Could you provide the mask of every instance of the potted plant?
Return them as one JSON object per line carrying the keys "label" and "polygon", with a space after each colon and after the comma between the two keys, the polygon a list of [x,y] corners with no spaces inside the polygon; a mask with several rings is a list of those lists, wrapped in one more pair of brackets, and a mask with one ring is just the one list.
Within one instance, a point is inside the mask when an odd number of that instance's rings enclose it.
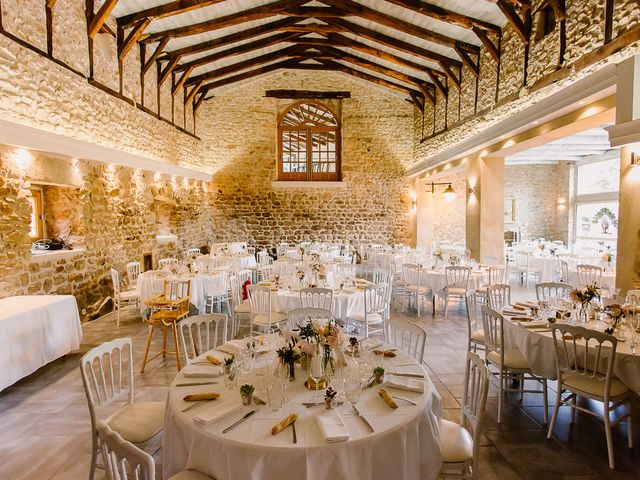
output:
{"label": "potted plant", "polygon": [[254,386],[249,384],[245,384],[240,387],[240,392],[242,400],[243,405],[250,405],[252,401],[252,398],[254,390]]}

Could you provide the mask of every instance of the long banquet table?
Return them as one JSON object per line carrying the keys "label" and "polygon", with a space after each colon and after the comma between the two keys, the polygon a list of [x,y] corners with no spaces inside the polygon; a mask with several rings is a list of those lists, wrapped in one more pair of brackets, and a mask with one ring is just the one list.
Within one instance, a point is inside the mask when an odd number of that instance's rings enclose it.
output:
{"label": "long banquet table", "polygon": [[[437,478],[442,462],[439,440],[441,412],[441,399],[423,367],[401,351],[392,361],[385,360],[384,367],[389,371],[409,371],[425,375],[425,393],[388,390],[417,402],[416,407],[402,402],[397,410],[390,409],[378,395],[379,387],[363,390],[357,407],[376,430],[372,434],[346,404],[338,407],[338,412],[349,432],[350,439],[342,442],[330,443],[325,442],[317,423],[316,417],[327,411],[323,407],[307,408],[301,402],[312,400],[313,393],[304,387],[304,371],[298,369],[296,382],[288,384],[287,393],[288,400],[280,411],[273,412],[268,406],[245,406],[208,426],[199,426],[192,418],[224,401],[241,403],[238,390],[226,390],[221,377],[216,385],[177,387],[176,383],[185,382],[184,370],[177,375],[171,387],[168,400],[163,447],[163,476],[167,478],[185,468],[195,468],[219,480],[274,479],[284,480],[349,479],[386,480],[398,478],[410,480],[428,480]],[[185,394],[216,391],[222,396],[213,402],[182,412],[189,404],[182,399]],[[296,425],[298,444],[293,444],[291,427],[275,436],[270,434],[271,426],[295,411],[299,416]],[[226,434],[221,430],[240,419],[248,410],[259,408],[254,415]],[[221,360],[226,355],[216,350],[208,352]]]}
{"label": "long banquet table", "polygon": [[70,295],[38,295],[34,296],[14,296],[0,300],[0,391],[50,362],[80,347],[80,343],[83,335],[75,297]]}

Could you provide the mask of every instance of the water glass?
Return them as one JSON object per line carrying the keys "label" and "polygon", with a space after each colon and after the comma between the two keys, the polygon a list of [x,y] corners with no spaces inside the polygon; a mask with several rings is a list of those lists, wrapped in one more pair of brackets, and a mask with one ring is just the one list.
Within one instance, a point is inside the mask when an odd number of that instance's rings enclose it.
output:
{"label": "water glass", "polygon": [[230,390],[232,390],[236,388],[238,382],[238,378],[239,374],[238,369],[236,365],[231,365],[230,368],[225,367],[225,376],[224,374],[225,387]]}
{"label": "water glass", "polygon": [[272,411],[277,411],[281,409],[284,402],[285,397],[286,383],[280,382],[279,379],[274,379],[274,381],[267,386],[267,390],[268,404]]}
{"label": "water glass", "polygon": [[346,399],[349,404],[354,405],[358,403],[362,384],[359,378],[349,377],[345,379],[345,393]]}

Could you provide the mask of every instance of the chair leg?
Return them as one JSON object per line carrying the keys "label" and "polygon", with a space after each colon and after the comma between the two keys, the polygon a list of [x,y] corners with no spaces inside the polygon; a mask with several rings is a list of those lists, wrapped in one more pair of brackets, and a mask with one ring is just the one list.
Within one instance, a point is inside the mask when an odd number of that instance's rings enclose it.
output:
{"label": "chair leg", "polygon": [[173,322],[173,323],[172,327],[175,347],[175,351],[177,363],[178,373],[182,368],[180,356],[180,351],[178,339],[177,324],[177,322]]}
{"label": "chair leg", "polygon": [[116,303],[115,306],[115,310],[116,324],[117,328],[119,327],[120,319],[120,307],[119,303]]}
{"label": "chair leg", "polygon": [[562,388],[558,385],[554,410],[552,417],[551,422],[548,429],[547,439],[551,439],[557,418],[557,417],[561,403]]}
{"label": "chair leg", "polygon": [[165,358],[166,358],[167,352],[167,330],[166,326],[163,325],[162,327],[163,337],[163,344],[162,357]]}
{"label": "chair leg", "polygon": [[501,416],[502,406],[503,396],[504,384],[505,380],[503,371],[501,371],[500,374],[500,383],[498,399],[498,406],[497,423],[501,423]]}
{"label": "chair leg", "polygon": [[544,413],[543,418],[545,427],[548,423],[548,401],[547,384],[547,380],[546,378],[542,380],[543,388],[543,395]]}
{"label": "chair leg", "polygon": [[94,480],[97,463],[98,445],[98,439],[96,431],[92,428],[92,433],[93,437],[92,442],[92,450],[91,463],[89,475],[89,480]]}
{"label": "chair leg", "polygon": [[154,326],[153,325],[149,325],[149,329],[147,341],[145,351],[144,357],[141,370],[140,373],[143,373],[146,365],[151,341],[154,328]]}
{"label": "chair leg", "polygon": [[633,431],[632,427],[633,423],[633,416],[632,412],[633,406],[632,401],[630,398],[627,402],[628,414],[627,420],[628,438],[628,446],[629,448],[633,448]]}
{"label": "chair leg", "polygon": [[416,291],[416,299],[417,315],[418,319],[420,316],[420,311],[421,303],[420,292],[418,291]]}
{"label": "chair leg", "polygon": [[449,297],[446,293],[445,295],[444,300],[445,303],[444,308],[444,318],[446,321],[448,312]]}
{"label": "chair leg", "polygon": [[606,402],[604,406],[604,421],[606,438],[610,469],[615,469],[615,463],[613,447],[612,438],[611,424],[610,417],[610,407],[609,402]]}
{"label": "chair leg", "polygon": [[575,420],[577,412],[577,398],[578,398],[577,394],[573,394],[572,403],[571,422],[572,426],[575,422]]}

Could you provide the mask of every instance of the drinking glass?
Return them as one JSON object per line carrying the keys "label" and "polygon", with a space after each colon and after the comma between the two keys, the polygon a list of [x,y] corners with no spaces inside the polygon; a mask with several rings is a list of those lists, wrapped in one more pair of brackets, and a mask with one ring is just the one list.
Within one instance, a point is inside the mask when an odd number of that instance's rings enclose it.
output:
{"label": "drinking glass", "polygon": [[286,382],[283,382],[279,377],[274,377],[272,382],[267,385],[267,394],[269,406],[272,411],[277,411],[281,409],[284,402],[285,396]]}
{"label": "drinking glass", "polygon": [[309,376],[315,383],[316,389],[315,387],[314,401],[317,405],[318,401],[318,385],[320,381],[324,375],[323,357],[318,353],[311,358],[309,369]]}
{"label": "drinking glass", "polygon": [[237,364],[232,364],[229,368],[225,367],[225,377],[224,379],[225,383],[225,387],[230,390],[232,390],[236,388],[238,381],[238,377],[239,373]]}
{"label": "drinking glass", "polygon": [[362,384],[358,376],[348,376],[345,381],[345,391],[346,399],[349,404],[354,405],[358,403]]}

